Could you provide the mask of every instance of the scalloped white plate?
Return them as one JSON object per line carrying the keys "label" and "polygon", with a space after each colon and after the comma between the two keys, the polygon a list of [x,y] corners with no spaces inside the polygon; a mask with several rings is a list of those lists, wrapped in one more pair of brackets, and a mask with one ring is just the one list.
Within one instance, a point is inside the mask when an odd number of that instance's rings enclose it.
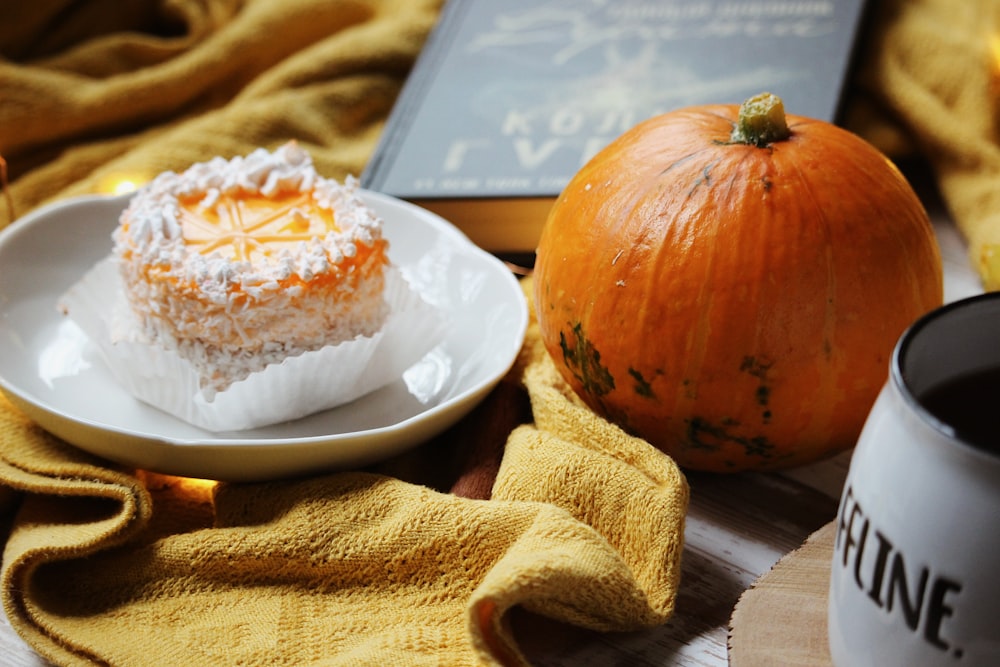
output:
{"label": "scalloped white plate", "polygon": [[528,321],[527,307],[517,280],[500,261],[474,245],[452,225],[428,211],[392,197],[365,191],[362,198],[385,219],[385,235],[390,241],[390,258],[425,300],[442,308],[450,324],[445,340],[404,373],[403,378],[352,403],[291,422],[231,433],[206,432],[137,400],[117,384],[82,331],[56,309],[57,299],[111,249],[110,235],[129,196],[72,198],[36,211],[0,232],[0,389],[13,403],[49,432],[90,453],[127,465],[173,475],[236,481],[276,479],[367,465],[418,445],[454,424],[486,396],[512,365],[520,349]]}

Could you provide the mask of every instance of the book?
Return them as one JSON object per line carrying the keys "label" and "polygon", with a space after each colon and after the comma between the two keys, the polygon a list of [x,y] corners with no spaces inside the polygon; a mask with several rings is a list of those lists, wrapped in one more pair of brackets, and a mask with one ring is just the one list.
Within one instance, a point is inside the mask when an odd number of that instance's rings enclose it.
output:
{"label": "book", "polygon": [[375,150],[361,177],[361,186],[418,204],[454,223],[476,244],[497,254],[533,252],[552,203],[575,173],[601,148],[642,120],[680,107],[699,104],[736,103],[765,90],[783,98],[787,112],[836,122],[863,13],[863,0],[448,0],[393,108]]}

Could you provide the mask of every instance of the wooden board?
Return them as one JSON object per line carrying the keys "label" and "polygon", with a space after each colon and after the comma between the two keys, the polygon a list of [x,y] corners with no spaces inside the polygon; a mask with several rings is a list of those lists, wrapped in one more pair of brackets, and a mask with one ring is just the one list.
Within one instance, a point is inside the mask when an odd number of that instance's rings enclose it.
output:
{"label": "wooden board", "polygon": [[828,587],[836,523],[830,522],[811,535],[800,548],[787,555],[742,594],[731,616],[729,640],[729,663],[731,667],[769,667],[776,665],[791,667],[831,667],[832,663],[827,642],[827,615]]}

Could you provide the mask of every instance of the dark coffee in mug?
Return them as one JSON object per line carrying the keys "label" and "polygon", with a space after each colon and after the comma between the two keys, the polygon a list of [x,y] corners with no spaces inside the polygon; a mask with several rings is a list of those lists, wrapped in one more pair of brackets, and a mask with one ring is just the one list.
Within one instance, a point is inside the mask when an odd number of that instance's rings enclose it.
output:
{"label": "dark coffee in mug", "polygon": [[929,388],[918,397],[919,403],[936,418],[952,429],[958,438],[974,446],[1000,453],[1000,366],[978,370],[952,378]]}

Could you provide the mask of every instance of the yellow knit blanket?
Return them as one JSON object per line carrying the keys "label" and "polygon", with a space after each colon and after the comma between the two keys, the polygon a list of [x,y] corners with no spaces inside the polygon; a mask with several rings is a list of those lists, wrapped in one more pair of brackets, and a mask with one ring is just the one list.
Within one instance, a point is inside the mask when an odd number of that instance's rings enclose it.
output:
{"label": "yellow knit blanket", "polygon": [[[455,429],[411,453],[368,470],[269,484],[217,485],[115,468],[49,436],[0,397],[0,518],[10,525],[0,575],[0,595],[13,627],[40,653],[58,664],[449,664],[516,664],[524,661],[508,622],[514,606],[591,629],[630,629],[662,623],[674,610],[688,488],[672,460],[596,417],[571,396],[530,330],[519,364],[483,406]],[[108,0],[33,0],[4,6],[0,32],[0,148],[9,172],[9,203],[0,199],[0,227],[48,200],[109,189],[122,178],[141,179],[218,155],[233,156],[296,139],[311,152],[320,172],[336,178],[361,172],[406,75],[440,9],[441,0]],[[917,153],[928,160],[988,288],[1000,286],[1000,149],[997,138],[996,2],[939,0],[876,1],[850,100],[848,125],[894,156]]]}
{"label": "yellow knit blanket", "polygon": [[968,242],[971,262],[988,290],[1000,289],[1000,149],[1000,4],[995,0],[974,0],[958,3],[942,0],[870,0],[871,20],[862,45],[846,123],[852,129],[895,158],[912,154],[928,162],[950,213]]}
{"label": "yellow knit blanket", "polygon": [[[1,582],[4,608],[16,630],[40,653],[58,664],[253,665],[437,665],[524,664],[509,624],[508,612],[515,607],[596,630],[628,630],[660,624],[674,612],[689,487],[670,458],[594,416],[568,390],[541,346],[534,326],[515,369],[506,383],[462,424],[427,446],[375,468],[283,482],[225,485],[115,469],[50,437],[0,399],[0,481],[24,494],[4,556]],[[534,424],[522,426],[521,386],[526,387]]]}

